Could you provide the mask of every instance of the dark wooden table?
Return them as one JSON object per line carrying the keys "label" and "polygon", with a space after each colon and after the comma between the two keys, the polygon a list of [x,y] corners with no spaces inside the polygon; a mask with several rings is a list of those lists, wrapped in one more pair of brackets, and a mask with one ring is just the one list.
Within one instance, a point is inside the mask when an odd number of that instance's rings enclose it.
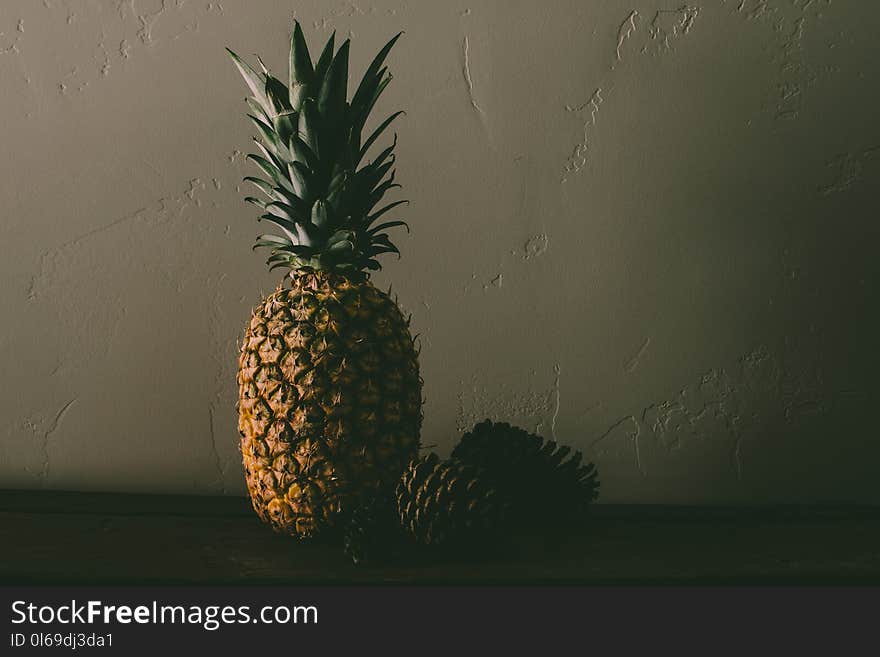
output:
{"label": "dark wooden table", "polygon": [[175,583],[180,584],[539,584],[750,584],[757,583],[880,584],[880,507],[764,507],[742,508],[597,505],[588,527],[563,542],[550,543],[541,536],[522,535],[491,560],[410,558],[382,567],[355,567],[334,545],[306,544],[274,534],[259,522],[245,499],[228,497],[164,496],[15,491],[0,491],[0,584],[52,583],[69,584]]}

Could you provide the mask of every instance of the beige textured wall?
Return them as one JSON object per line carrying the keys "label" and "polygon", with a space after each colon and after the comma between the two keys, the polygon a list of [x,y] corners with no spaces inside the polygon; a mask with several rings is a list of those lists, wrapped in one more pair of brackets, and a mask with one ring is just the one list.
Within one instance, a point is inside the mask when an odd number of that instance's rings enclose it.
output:
{"label": "beige textured wall", "polygon": [[877,187],[880,180],[880,4],[850,0],[671,0],[584,1],[322,2],[167,0],[4,0],[0,5],[0,245],[0,369],[0,487],[242,494],[234,408],[236,343],[252,305],[276,282],[249,247],[258,227],[239,190],[249,139],[243,84],[222,49],[259,54],[277,71],[284,65],[290,19],[299,17],[315,50],[333,28],[353,37],[353,69],[358,76],[379,46],[399,28],[407,31],[389,59],[395,77],[379,111],[408,110],[399,124],[399,176],[408,198],[412,235],[400,237],[403,260],[388,259],[377,281],[394,289],[422,337],[426,403],[423,442],[447,453],[459,431],[485,416],[511,420],[580,447],[601,466],[604,502],[879,502],[877,406]]}

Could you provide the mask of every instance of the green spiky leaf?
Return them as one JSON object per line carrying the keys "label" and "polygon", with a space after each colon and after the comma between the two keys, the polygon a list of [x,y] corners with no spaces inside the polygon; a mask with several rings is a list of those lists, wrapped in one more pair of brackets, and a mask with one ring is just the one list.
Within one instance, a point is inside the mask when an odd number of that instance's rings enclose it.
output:
{"label": "green spiky leaf", "polygon": [[387,158],[391,158],[390,164],[393,164],[395,160],[395,157],[392,152],[395,146],[393,143],[392,145],[383,150],[371,163],[374,167],[378,167],[382,165]]}
{"label": "green spiky leaf", "polygon": [[246,159],[253,161],[261,170],[263,173],[277,182],[277,179],[280,174],[280,172],[275,165],[265,158],[255,154],[248,154]]}
{"label": "green spiky leaf", "polygon": [[266,112],[270,112],[272,105],[265,93],[265,83],[264,76],[258,73],[235,53],[231,49],[227,48],[226,50],[245,81],[251,92]]}
{"label": "green spiky leaf", "polygon": [[249,176],[242,179],[243,181],[252,183],[254,185],[267,196],[274,199],[276,197],[274,187],[266,181],[259,178]]}
{"label": "green spiky leaf", "polygon": [[353,240],[355,235],[352,231],[342,230],[334,233],[328,238],[327,243],[329,247],[336,243],[345,240]]}
{"label": "green spiky leaf", "polygon": [[387,42],[375,57],[364,74],[352,100],[351,107],[359,107],[364,100],[372,97],[372,93],[374,89],[369,88],[377,83],[377,75],[391,49],[404,32],[399,32]]}
{"label": "green spiky leaf", "polygon": [[318,96],[318,112],[323,116],[327,117],[328,123],[332,123],[341,116],[344,111],[347,91],[350,40],[345,40],[333,59],[332,63],[323,79]]}
{"label": "green spiky leaf", "polygon": [[286,110],[281,112],[274,118],[273,127],[279,141],[289,147],[290,138],[298,131],[298,114],[293,110]]}
{"label": "green spiky leaf", "polygon": [[249,97],[245,99],[248,106],[254,114],[262,121],[268,124],[273,120],[270,117],[266,112],[265,108],[253,97]]}
{"label": "green spiky leaf", "polygon": [[280,247],[291,246],[292,244],[289,239],[272,234],[264,234],[258,236],[253,246],[253,249],[264,247],[276,248]]}
{"label": "green spiky leaf", "polygon": [[[387,127],[399,116],[405,114],[405,112],[401,110],[393,114],[380,124],[378,128],[374,131],[363,145],[360,150],[358,158],[358,162],[363,158],[369,149]],[[395,135],[391,148],[396,147],[397,136]]]}
{"label": "green spiky leaf", "polygon": [[278,79],[267,74],[265,86],[266,92],[266,96],[271,102],[276,115],[281,112],[292,110],[287,86]]}
{"label": "green spiky leaf", "polygon": [[311,221],[317,228],[324,228],[328,225],[329,213],[327,203],[323,200],[319,200],[314,203],[311,214]]}
{"label": "green spiky leaf", "polygon": [[322,82],[333,59],[336,31],[334,30],[325,45],[320,55],[317,63],[315,64],[314,75],[315,84],[320,85]]}
{"label": "green spiky leaf", "polygon": [[314,70],[310,54],[299,22],[295,20],[290,42],[289,69],[289,84],[291,104],[295,109],[299,110],[305,97],[307,97],[309,87],[314,86]]}
{"label": "green spiky leaf", "polygon": [[273,76],[260,58],[257,71],[230,51],[230,55],[253,95],[248,101],[250,120],[256,129],[257,153],[247,155],[258,167],[262,175],[246,177],[267,199],[245,198],[264,211],[260,218],[281,230],[278,234],[260,235],[253,246],[271,249],[270,266],[307,270],[333,269],[343,271],[381,268],[375,256],[399,252],[384,230],[408,225],[402,220],[379,221],[406,201],[395,201],[373,211],[384,195],[398,184],[394,183],[395,148],[398,136],[369,163],[359,165],[402,111],[392,113],[367,135],[362,134],[369,115],[391,78],[384,60],[400,35],[392,36],[366,69],[351,101],[347,103],[350,51],[349,39],[335,51],[335,33],[329,37],[314,66],[300,23],[295,21],[290,41],[288,85]]}
{"label": "green spiky leaf", "polygon": [[389,73],[382,78],[381,78],[372,96],[364,109],[364,117],[368,116],[371,112],[376,102],[392,79],[392,77]]}
{"label": "green spiky leaf", "polygon": [[276,184],[292,193],[294,191],[290,182],[284,174],[279,170],[277,166],[265,158],[255,154],[248,154],[247,158],[256,164],[264,174],[271,178]]}
{"label": "green spiky leaf", "polygon": [[381,165],[374,165],[370,175],[368,178],[371,189],[376,188],[385,176],[394,165],[394,161],[390,161]]}
{"label": "green spiky leaf", "polygon": [[309,220],[308,210],[305,204],[301,204],[297,207],[280,201],[274,201],[266,204],[265,209],[272,214],[283,218],[292,222],[303,222]]}
{"label": "green spiky leaf", "polygon": [[351,241],[347,240],[343,240],[333,244],[328,248],[328,252],[337,255],[345,253],[350,253],[355,250],[355,246]]}
{"label": "green spiky leaf", "polygon": [[392,245],[393,246],[384,246],[372,247],[370,250],[373,256],[382,254],[387,253],[394,253],[400,256],[400,252],[397,247]]}
{"label": "green spiky leaf", "polygon": [[394,202],[390,203],[374,213],[370,215],[367,219],[367,223],[371,224],[380,217],[387,212],[394,208],[399,206],[403,204],[407,204],[410,202],[407,200],[399,200]]}
{"label": "green spiky leaf", "polygon": [[319,119],[315,102],[311,99],[306,99],[303,104],[299,124],[299,135],[302,140],[315,155],[315,159],[319,161],[322,155],[320,147],[319,134]]}
{"label": "green spiky leaf", "polygon": [[370,209],[377,204],[388,191],[393,188],[398,188],[402,186],[392,181],[394,180],[387,180],[374,190],[370,198]]}
{"label": "green spiky leaf", "polygon": [[378,225],[372,228],[367,233],[372,236],[373,235],[380,232],[380,231],[395,227],[402,226],[406,228],[407,232],[409,232],[409,227],[407,223],[399,220],[394,220],[396,221],[386,222]]}
{"label": "green spiky leaf", "polygon": [[287,147],[278,137],[273,128],[254,116],[249,114],[248,116],[259,132],[264,145],[272,150],[273,155],[277,158],[275,164],[276,168],[281,171],[280,165],[281,163],[292,159],[292,155]]}
{"label": "green spiky leaf", "polygon": [[300,196],[282,189],[276,189],[278,200],[291,206],[298,212],[308,217],[309,208],[309,204]]}
{"label": "green spiky leaf", "polygon": [[305,246],[311,246],[315,243],[317,236],[315,228],[310,223],[296,223],[296,230],[299,243]]}
{"label": "green spiky leaf", "polygon": [[289,178],[296,196],[300,198],[308,204],[310,195],[309,186],[310,173],[305,166],[298,162],[291,162],[287,164]]}
{"label": "green spiky leaf", "polygon": [[260,217],[260,221],[266,221],[282,229],[285,235],[289,238],[292,243],[298,242],[299,240],[296,224],[283,218],[270,214],[265,214]]}
{"label": "green spiky leaf", "polygon": [[312,257],[315,253],[315,249],[311,247],[302,245],[286,245],[288,246],[279,247],[279,251],[286,252],[302,257]]}
{"label": "green spiky leaf", "polygon": [[310,169],[314,169],[317,167],[318,157],[309,145],[305,143],[299,134],[294,134],[290,141],[290,149],[293,153],[295,161],[302,164]]}

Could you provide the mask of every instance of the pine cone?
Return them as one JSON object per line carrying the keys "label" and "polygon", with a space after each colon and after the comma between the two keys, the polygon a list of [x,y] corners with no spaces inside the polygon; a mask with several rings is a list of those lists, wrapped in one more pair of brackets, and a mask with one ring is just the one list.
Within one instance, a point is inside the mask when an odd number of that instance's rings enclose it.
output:
{"label": "pine cone", "polygon": [[412,461],[406,470],[396,489],[397,508],[404,530],[420,544],[432,546],[461,546],[474,547],[491,534],[492,530],[501,524],[509,507],[508,501],[497,494],[480,469],[454,459],[441,461],[435,453]]}
{"label": "pine cone", "polygon": [[598,496],[599,483],[594,463],[582,464],[582,453],[576,452],[570,456],[571,448],[557,444],[506,423],[495,423],[485,420],[466,433],[453,451],[452,456],[475,467],[482,468],[501,494],[510,497],[517,516],[524,518],[526,522],[556,522],[579,518]]}

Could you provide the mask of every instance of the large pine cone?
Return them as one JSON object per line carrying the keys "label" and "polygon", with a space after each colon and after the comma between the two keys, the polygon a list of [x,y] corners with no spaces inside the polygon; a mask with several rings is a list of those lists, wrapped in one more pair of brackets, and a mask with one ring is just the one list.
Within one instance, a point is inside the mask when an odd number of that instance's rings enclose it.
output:
{"label": "large pine cone", "polygon": [[560,522],[568,519],[577,520],[598,496],[599,483],[594,463],[582,464],[582,454],[576,451],[572,456],[570,447],[561,446],[507,423],[494,423],[486,419],[464,435],[452,454],[453,458],[482,469],[501,495],[511,498],[518,519],[528,523]]}

